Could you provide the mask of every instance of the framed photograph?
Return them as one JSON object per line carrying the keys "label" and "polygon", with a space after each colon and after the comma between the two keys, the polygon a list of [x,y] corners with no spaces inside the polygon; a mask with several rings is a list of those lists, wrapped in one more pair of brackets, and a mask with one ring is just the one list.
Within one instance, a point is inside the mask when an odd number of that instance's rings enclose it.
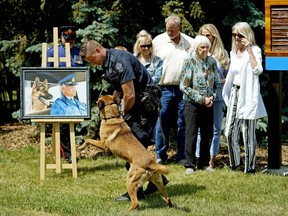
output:
{"label": "framed photograph", "polygon": [[89,81],[89,67],[77,67],[65,68],[61,67],[57,68],[38,68],[21,67],[21,117],[24,119],[32,119],[39,118],[37,119],[69,118],[73,119],[78,118],[90,118],[90,112]]}

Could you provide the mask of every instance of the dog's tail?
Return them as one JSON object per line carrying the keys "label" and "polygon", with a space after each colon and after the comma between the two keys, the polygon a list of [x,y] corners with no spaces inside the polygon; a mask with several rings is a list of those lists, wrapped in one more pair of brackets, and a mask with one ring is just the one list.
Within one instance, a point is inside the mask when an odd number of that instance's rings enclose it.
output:
{"label": "dog's tail", "polygon": [[154,172],[158,172],[162,174],[168,174],[169,172],[169,168],[167,166],[156,163],[154,163],[150,165],[149,168],[150,170]]}

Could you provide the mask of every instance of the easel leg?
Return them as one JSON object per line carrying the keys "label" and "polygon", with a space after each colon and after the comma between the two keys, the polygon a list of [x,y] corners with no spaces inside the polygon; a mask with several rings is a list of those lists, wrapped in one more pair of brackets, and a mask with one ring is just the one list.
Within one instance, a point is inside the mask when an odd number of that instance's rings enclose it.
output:
{"label": "easel leg", "polygon": [[70,141],[71,149],[72,165],[72,174],[74,178],[77,178],[77,164],[76,153],[75,136],[74,123],[70,123]]}
{"label": "easel leg", "polygon": [[45,171],[46,167],[45,158],[45,123],[41,123],[40,141],[40,180],[44,180],[45,178]]}
{"label": "easel leg", "polygon": [[52,155],[54,160],[56,161],[56,157],[55,146],[56,141],[55,138],[55,127],[53,123],[52,126],[52,143],[51,141],[52,147]]}
{"label": "easel leg", "polygon": [[54,130],[54,134],[52,134],[56,137],[54,138],[55,140],[55,152],[56,168],[56,173],[61,173],[61,163],[60,158],[61,160],[60,155],[60,123],[53,123],[53,127],[55,127]]}

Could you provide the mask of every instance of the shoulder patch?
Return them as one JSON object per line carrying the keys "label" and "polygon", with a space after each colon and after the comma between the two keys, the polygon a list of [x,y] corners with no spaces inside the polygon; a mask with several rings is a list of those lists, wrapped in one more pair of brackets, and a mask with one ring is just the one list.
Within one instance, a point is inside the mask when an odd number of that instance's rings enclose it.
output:
{"label": "shoulder patch", "polygon": [[115,68],[118,72],[122,73],[124,71],[124,67],[122,63],[121,62],[117,62],[115,66]]}

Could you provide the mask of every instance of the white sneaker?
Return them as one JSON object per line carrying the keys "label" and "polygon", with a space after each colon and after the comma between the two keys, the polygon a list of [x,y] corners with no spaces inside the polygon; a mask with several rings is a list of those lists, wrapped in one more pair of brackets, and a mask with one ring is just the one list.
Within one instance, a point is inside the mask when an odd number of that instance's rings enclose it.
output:
{"label": "white sneaker", "polygon": [[194,173],[194,169],[192,168],[186,168],[186,174],[189,175],[193,174]]}
{"label": "white sneaker", "polygon": [[215,172],[215,169],[209,166],[208,167],[207,166],[205,170],[211,172]]}

